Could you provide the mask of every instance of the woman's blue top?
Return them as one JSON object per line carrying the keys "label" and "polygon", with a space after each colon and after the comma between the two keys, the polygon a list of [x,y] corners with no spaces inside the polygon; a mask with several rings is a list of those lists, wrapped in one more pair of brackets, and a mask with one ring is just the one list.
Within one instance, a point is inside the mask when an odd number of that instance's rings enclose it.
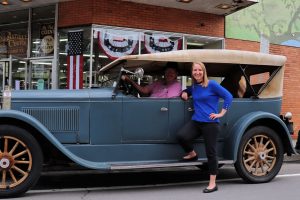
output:
{"label": "woman's blue top", "polygon": [[209,80],[208,85],[207,87],[203,87],[199,84],[194,84],[190,87],[189,87],[184,91],[188,93],[188,95],[193,97],[194,113],[192,117],[192,120],[200,122],[218,122],[221,120],[217,119],[213,120],[209,118],[210,113],[214,113],[218,114],[219,112],[219,98],[222,98],[224,100],[223,107],[224,109],[228,110],[231,104],[233,98],[230,92],[228,91],[218,83],[214,80]]}

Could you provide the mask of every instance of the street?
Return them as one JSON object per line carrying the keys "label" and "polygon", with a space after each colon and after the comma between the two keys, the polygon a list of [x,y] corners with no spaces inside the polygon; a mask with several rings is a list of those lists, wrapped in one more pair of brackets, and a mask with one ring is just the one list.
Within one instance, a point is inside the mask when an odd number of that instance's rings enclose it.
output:
{"label": "street", "polygon": [[21,199],[41,199],[46,200],[55,198],[57,200],[66,198],[74,200],[79,199],[115,199],[129,200],[136,199],[174,200],[191,199],[241,199],[245,200],[250,199],[259,199],[266,198],[275,200],[290,199],[298,199],[300,195],[299,187],[300,183],[300,159],[292,159],[284,163],[279,174],[273,181],[263,184],[247,184],[237,175],[232,165],[224,166],[220,169],[220,173],[218,177],[218,183],[219,191],[211,194],[205,194],[201,191],[207,186],[207,173],[196,168],[190,168],[162,169],[156,169],[151,171],[98,173],[91,171],[85,173],[79,172],[75,172],[75,174],[56,172],[58,173],[47,173],[42,176],[36,187],[25,194]]}

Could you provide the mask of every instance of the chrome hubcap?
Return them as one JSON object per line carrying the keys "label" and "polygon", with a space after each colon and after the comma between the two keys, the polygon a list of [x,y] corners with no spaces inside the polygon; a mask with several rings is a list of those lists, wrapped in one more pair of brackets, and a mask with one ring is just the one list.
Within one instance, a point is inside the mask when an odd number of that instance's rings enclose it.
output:
{"label": "chrome hubcap", "polygon": [[9,167],[10,166],[10,162],[9,159],[5,158],[2,158],[0,161],[0,167],[3,169],[5,169]]}

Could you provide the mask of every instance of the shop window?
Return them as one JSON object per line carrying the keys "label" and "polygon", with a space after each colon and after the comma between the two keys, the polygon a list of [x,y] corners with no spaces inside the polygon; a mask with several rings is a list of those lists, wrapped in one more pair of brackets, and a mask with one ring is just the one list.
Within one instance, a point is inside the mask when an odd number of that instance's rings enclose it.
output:
{"label": "shop window", "polygon": [[135,55],[139,54],[139,46],[140,32],[120,30],[110,29],[99,28],[94,30],[93,49],[93,67],[92,87],[98,87],[98,83],[100,82],[101,77],[99,77],[97,72],[104,66],[114,60],[122,56],[127,55]]}
{"label": "shop window", "polygon": [[31,48],[31,57],[40,57],[53,56],[54,50],[54,42],[55,20],[55,5],[50,5],[52,6],[41,7],[32,9],[32,18],[31,31],[32,35],[31,37],[32,41]]}
{"label": "shop window", "polygon": [[23,11],[19,11],[4,13],[0,13],[0,58],[8,58],[10,54],[11,55],[21,57],[27,57],[28,37],[27,31],[28,29],[28,10],[21,10]]}
{"label": "shop window", "polygon": [[223,49],[223,39],[219,38],[210,37],[200,36],[186,36],[185,39],[185,49]]}
{"label": "shop window", "polygon": [[104,66],[115,59],[125,55],[147,54],[151,53],[166,52],[187,49],[199,49],[204,48],[219,49],[223,47],[223,39],[203,36],[189,35],[186,36],[182,34],[176,33],[131,29],[127,28],[113,27],[93,27],[93,63],[93,79],[92,86],[98,87],[100,77],[97,75],[97,71]]}

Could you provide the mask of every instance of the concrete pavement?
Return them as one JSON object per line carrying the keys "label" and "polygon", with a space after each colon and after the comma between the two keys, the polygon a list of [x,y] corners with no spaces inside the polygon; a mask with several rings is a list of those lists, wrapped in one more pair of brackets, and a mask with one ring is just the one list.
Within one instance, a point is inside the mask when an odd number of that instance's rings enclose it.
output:
{"label": "concrete pavement", "polygon": [[[285,155],[284,157],[284,161],[286,162],[295,161],[299,161],[300,159],[300,154],[299,153],[300,151],[298,150],[299,151],[297,154],[292,154],[294,155],[290,156]],[[293,147],[295,147],[296,146],[297,138],[293,138],[292,143],[293,141]]]}

